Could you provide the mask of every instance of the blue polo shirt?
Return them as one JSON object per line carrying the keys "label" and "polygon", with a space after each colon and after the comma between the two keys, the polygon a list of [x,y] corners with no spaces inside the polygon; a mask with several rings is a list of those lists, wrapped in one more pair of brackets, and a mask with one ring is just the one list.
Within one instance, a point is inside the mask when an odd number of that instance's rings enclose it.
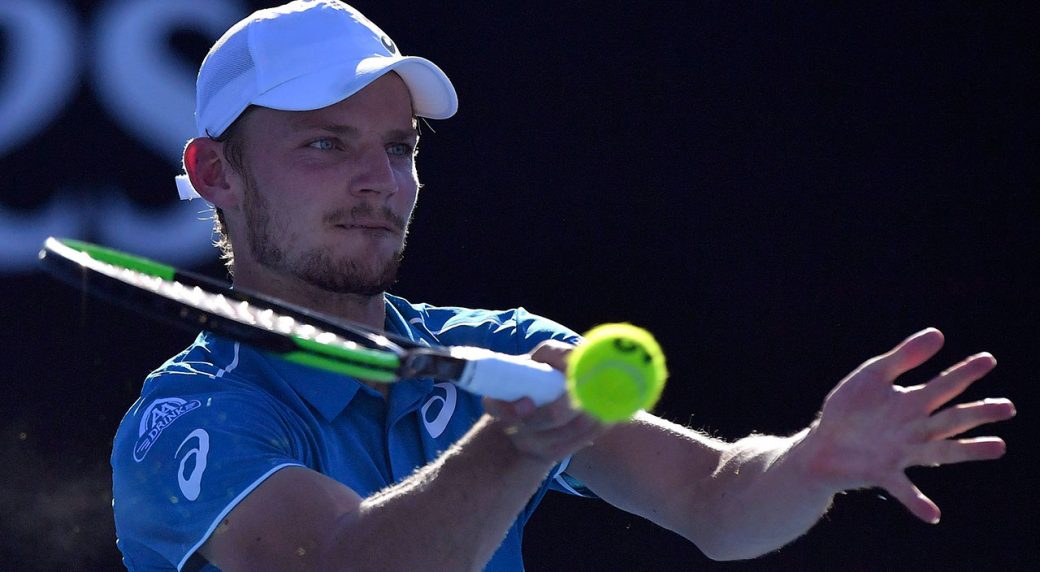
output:
{"label": "blue polo shirt", "polygon": [[[144,383],[142,394],[121,421],[113,447],[113,500],[118,546],[129,570],[216,570],[195,553],[226,515],[267,477],[288,466],[308,467],[338,480],[365,497],[407,477],[463,436],[483,412],[481,399],[449,384],[429,379],[409,379],[391,385],[388,399],[354,379],[299,366],[210,333],[202,333],[192,345],[151,374]],[[523,354],[547,338],[576,343],[579,336],[561,325],[519,309],[504,311],[475,310],[410,303],[400,297],[385,295],[387,330],[427,344],[478,346],[509,354]],[[522,570],[521,540],[523,527],[546,491],[553,488],[576,494],[561,465],[554,470],[513,524],[486,570]]]}

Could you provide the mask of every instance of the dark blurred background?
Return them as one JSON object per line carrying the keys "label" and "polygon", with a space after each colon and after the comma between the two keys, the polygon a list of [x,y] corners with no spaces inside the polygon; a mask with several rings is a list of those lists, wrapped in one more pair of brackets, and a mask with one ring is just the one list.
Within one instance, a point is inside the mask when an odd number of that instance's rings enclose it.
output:
{"label": "dark blurred background", "polygon": [[[549,496],[527,530],[526,553],[529,570],[1020,570],[1040,564],[1035,536],[1037,309],[1038,216],[1040,12],[1032,2],[819,3],[780,7],[760,3],[482,2],[356,2],[357,6],[389,33],[405,53],[430,57],[452,77],[462,100],[458,116],[425,129],[419,165],[424,183],[403,274],[394,292],[414,301],[489,308],[523,306],[580,331],[604,321],[630,320],[657,333],[674,373],[658,412],[729,439],[757,431],[792,433],[811,421],[828,389],[861,362],[927,325],[943,329],[948,343],[936,359],[904,378],[906,384],[921,382],[968,354],[989,349],[1002,364],[963,399],[1006,395],[1018,404],[1019,418],[989,430],[1007,439],[1010,453],[1000,462],[910,471],[913,478],[945,511],[940,526],[924,525],[874,490],[844,494],[810,534],[779,552],[751,562],[714,564],[677,536],[596,501]],[[35,254],[47,234],[85,238],[219,276],[202,202],[178,204],[173,183],[180,147],[192,133],[193,74],[211,42],[232,22],[267,3],[223,0],[1,0],[0,7],[0,270],[3,296],[0,491],[0,568],[15,570],[114,570],[120,567],[111,517],[108,454],[114,430],[147,373],[194,337],[80,295],[35,270]]]}

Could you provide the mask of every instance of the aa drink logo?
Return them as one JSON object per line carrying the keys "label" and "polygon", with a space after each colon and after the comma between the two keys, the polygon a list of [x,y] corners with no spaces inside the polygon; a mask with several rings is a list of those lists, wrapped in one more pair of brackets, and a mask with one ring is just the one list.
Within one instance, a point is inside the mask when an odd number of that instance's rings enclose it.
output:
{"label": "aa drink logo", "polygon": [[[453,383],[434,383],[435,394],[423,405],[421,411],[422,419],[426,429],[433,439],[439,437],[445,430],[456,408],[458,390]],[[438,390],[442,391],[443,395],[439,394]],[[433,415],[431,420],[431,410]]]}
{"label": "aa drink logo", "polygon": [[201,406],[198,400],[187,401],[179,398],[165,398],[153,401],[142,413],[139,426],[139,438],[134,447],[133,454],[135,462],[141,462],[155,443],[163,431],[183,415]]}

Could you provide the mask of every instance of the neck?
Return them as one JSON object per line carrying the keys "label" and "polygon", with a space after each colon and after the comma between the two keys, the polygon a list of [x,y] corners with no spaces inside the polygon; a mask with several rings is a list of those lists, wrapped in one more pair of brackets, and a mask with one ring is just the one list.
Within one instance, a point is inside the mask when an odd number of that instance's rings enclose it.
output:
{"label": "neck", "polygon": [[235,285],[244,289],[255,291],[310,310],[338,318],[360,323],[376,330],[383,331],[385,322],[385,306],[382,294],[372,296],[332,292],[317,287],[292,276],[270,273],[255,273],[244,269],[240,272],[236,267]]}

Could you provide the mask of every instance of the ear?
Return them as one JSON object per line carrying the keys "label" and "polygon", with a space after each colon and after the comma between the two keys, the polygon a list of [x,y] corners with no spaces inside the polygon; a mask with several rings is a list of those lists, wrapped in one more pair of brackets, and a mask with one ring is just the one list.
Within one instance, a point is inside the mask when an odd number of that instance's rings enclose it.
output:
{"label": "ear", "polygon": [[183,165],[192,185],[202,198],[215,206],[224,210],[237,208],[240,202],[238,175],[224,158],[222,143],[205,137],[190,140],[183,151]]}

